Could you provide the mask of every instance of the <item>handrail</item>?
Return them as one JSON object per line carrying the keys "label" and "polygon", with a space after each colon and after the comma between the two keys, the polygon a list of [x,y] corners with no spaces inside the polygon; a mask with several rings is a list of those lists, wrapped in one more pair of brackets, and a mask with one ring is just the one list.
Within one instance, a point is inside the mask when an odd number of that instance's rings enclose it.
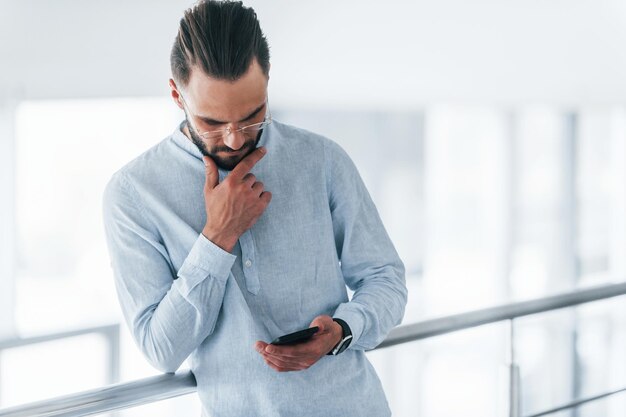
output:
{"label": "handrail", "polygon": [[626,282],[614,284],[608,284],[526,301],[516,302],[432,319],[398,327],[392,330],[386,340],[376,347],[378,349],[444,334],[464,329],[549,311],[622,295],[626,295]]}
{"label": "handrail", "polygon": [[0,410],[0,416],[23,417],[44,416],[48,417],[55,416],[74,417],[98,414],[109,411],[141,405],[191,393],[196,391],[196,380],[190,370],[173,374],[167,374],[159,375],[124,383],[115,384],[87,391]]}
{"label": "handrail", "polygon": [[[191,371],[182,371],[175,374],[160,375],[130,382],[117,384],[84,392],[3,409],[0,409],[0,417],[43,416],[47,417],[60,416],[85,416],[148,403],[190,393],[195,391],[195,379]],[[388,338],[375,349],[382,348],[500,321],[582,304],[626,294],[626,282],[593,287],[527,301],[518,302],[437,318],[399,327],[393,330]]]}

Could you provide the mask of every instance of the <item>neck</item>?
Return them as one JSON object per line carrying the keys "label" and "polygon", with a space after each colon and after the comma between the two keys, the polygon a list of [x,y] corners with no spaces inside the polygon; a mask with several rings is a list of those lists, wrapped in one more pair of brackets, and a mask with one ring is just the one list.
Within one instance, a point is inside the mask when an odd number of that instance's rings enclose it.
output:
{"label": "neck", "polygon": [[189,140],[193,142],[188,126],[188,124],[185,120],[182,130],[182,131],[187,138]]}

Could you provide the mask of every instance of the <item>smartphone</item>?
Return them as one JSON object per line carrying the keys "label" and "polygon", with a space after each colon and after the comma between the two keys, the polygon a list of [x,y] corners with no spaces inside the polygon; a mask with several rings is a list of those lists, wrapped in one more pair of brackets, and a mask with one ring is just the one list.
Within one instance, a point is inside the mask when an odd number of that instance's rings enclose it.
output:
{"label": "smartphone", "polygon": [[276,345],[290,345],[304,342],[310,339],[320,328],[316,326],[310,328],[304,329],[296,332],[281,336],[272,341],[271,344]]}

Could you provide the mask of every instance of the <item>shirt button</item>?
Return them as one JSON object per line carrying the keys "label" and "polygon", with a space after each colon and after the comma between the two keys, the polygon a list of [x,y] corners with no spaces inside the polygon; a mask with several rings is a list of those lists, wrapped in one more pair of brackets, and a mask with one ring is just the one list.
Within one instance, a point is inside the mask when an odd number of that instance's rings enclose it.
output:
{"label": "shirt button", "polygon": [[252,261],[248,259],[248,260],[245,261],[245,265],[246,267],[250,267],[252,265]]}

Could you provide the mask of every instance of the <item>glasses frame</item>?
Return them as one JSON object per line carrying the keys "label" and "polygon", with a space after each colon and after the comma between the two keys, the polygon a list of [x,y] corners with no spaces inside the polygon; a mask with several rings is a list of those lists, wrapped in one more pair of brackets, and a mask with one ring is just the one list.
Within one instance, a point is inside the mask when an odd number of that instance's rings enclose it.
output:
{"label": "glasses frame", "polygon": [[[233,133],[240,132],[246,135],[246,131],[250,132],[251,127],[253,133],[257,133],[268,125],[272,123],[272,118],[268,98],[266,95],[265,103],[266,109],[266,113],[263,121],[244,126],[238,127],[234,129],[229,125],[224,128],[210,131],[199,132],[192,119],[188,122],[192,124],[192,127],[200,137],[206,140],[213,139],[225,139]],[[194,117],[196,116],[190,111],[182,93],[179,90],[179,95],[184,106],[189,114]]]}

